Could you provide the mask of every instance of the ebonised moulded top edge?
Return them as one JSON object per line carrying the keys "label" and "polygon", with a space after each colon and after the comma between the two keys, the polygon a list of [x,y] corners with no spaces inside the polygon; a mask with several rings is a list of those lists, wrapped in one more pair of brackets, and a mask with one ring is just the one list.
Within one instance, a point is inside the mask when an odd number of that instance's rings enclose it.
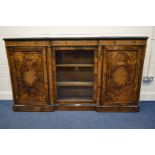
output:
{"label": "ebonised moulded top edge", "polygon": [[7,41],[32,41],[36,40],[40,41],[47,40],[47,41],[54,40],[61,40],[59,41],[63,40],[61,41],[66,40],[109,40],[113,39],[122,40],[136,40],[134,39],[144,40],[148,39],[148,36],[107,36],[103,37],[105,36],[102,36],[98,37],[42,37],[26,38],[5,38],[2,40]]}

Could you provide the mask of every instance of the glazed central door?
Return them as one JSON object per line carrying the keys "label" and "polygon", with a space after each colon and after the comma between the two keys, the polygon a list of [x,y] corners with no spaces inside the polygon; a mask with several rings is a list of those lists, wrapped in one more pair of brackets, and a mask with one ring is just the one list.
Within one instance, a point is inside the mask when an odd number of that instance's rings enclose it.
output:
{"label": "glazed central door", "polygon": [[54,83],[54,103],[68,104],[70,103],[72,104],[77,103],[81,104],[86,103],[96,103],[96,93],[97,85],[96,87],[97,73],[97,49],[93,47],[55,47],[52,52],[53,54],[54,68],[53,73],[55,78]]}

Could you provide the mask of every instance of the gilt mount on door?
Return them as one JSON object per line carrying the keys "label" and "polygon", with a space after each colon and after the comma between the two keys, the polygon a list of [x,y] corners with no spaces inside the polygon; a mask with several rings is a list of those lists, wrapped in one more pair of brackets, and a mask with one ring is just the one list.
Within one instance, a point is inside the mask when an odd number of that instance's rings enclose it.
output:
{"label": "gilt mount on door", "polygon": [[94,38],[14,38],[4,39],[5,41],[7,52],[11,78],[14,102],[13,107],[14,111],[44,111],[67,110],[95,110],[99,112],[105,111],[109,112],[113,112],[117,111],[122,112],[135,112],[139,111],[139,99],[141,82],[147,37],[96,37]]}

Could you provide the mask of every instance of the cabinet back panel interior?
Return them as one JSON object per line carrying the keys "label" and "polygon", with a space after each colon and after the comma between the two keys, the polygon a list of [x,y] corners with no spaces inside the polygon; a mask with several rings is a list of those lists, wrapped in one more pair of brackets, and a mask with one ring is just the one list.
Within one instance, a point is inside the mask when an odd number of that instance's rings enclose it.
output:
{"label": "cabinet back panel interior", "polygon": [[94,51],[92,50],[80,49],[80,50],[76,48],[72,49],[68,48],[68,50],[55,50],[56,62],[56,78],[57,84],[56,88],[57,94],[56,102],[60,103],[59,102],[59,100],[63,100],[67,102],[64,103],[70,103],[70,101],[82,101],[88,101],[93,100],[93,89],[94,69]]}
{"label": "cabinet back panel interior", "polygon": [[90,50],[61,50],[61,51],[59,50],[54,51],[56,52],[56,64],[93,64],[94,62],[94,52]]}
{"label": "cabinet back panel interior", "polygon": [[57,81],[65,82],[66,81],[73,81],[77,82],[79,81],[83,82],[81,81],[88,82],[93,82],[93,78],[94,68],[92,67],[80,67],[77,66],[73,67],[66,67],[68,68],[62,67],[57,67],[57,71],[56,69],[57,75],[56,73],[57,77]]}
{"label": "cabinet back panel interior", "polygon": [[60,100],[60,99],[63,100],[88,100],[88,101],[93,99],[93,87],[79,86],[68,86],[64,87],[62,86],[58,86],[58,87],[57,99]]}

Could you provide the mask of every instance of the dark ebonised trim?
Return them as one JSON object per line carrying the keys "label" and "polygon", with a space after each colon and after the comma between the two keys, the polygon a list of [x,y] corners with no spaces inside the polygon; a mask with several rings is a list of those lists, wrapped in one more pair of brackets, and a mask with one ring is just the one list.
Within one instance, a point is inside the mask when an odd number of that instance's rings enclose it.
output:
{"label": "dark ebonised trim", "polygon": [[96,40],[94,39],[99,40],[105,40],[103,39],[107,40],[110,39],[108,40],[114,39],[123,40],[121,39],[126,40],[130,39],[128,40],[133,40],[137,39],[142,40],[148,39],[148,36],[133,36],[135,37],[129,36],[112,36],[114,37],[110,36],[105,37],[101,36],[103,37],[64,37],[60,38],[62,37],[57,38],[59,37],[54,38],[50,37],[34,38],[5,38],[2,40],[9,41],[30,41],[39,40],[37,41],[44,40],[50,40],[48,41],[53,40]]}

